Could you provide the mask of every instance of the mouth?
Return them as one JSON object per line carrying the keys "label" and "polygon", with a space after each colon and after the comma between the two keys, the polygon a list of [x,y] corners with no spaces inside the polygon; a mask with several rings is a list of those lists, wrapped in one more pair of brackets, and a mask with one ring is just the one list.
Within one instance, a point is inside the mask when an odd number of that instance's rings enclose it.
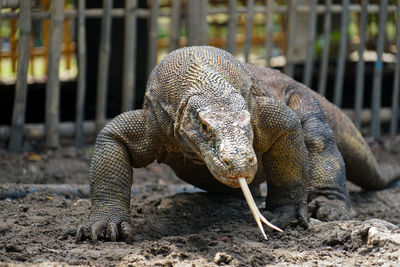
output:
{"label": "mouth", "polygon": [[215,176],[220,182],[230,187],[235,188],[239,188],[240,186],[239,179],[244,179],[247,184],[249,184],[253,181],[254,177],[240,177],[242,178],[236,177],[219,176]]}

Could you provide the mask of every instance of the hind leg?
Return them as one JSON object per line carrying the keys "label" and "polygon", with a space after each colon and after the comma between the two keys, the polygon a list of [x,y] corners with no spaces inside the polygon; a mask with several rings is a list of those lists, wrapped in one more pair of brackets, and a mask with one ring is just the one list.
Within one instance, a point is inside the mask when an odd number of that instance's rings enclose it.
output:
{"label": "hind leg", "polygon": [[350,203],[346,185],[346,177],[344,161],[336,145],[334,135],[331,129],[327,123],[321,107],[319,103],[310,93],[302,91],[293,91],[289,94],[288,101],[288,105],[300,118],[302,125],[304,138],[307,149],[309,153],[309,161],[310,165],[308,186],[309,194],[308,200],[309,202],[309,211],[312,217],[327,221],[350,218]]}

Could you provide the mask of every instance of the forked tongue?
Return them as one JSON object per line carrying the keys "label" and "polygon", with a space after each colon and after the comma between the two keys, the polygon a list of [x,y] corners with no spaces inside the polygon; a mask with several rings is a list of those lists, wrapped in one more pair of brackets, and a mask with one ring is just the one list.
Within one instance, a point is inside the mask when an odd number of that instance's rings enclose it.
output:
{"label": "forked tongue", "polygon": [[239,179],[239,183],[245,198],[257,224],[265,239],[267,239],[267,237],[264,231],[264,229],[261,222],[262,222],[271,228],[280,232],[282,232],[282,230],[276,226],[270,223],[260,212],[255,203],[251,193],[248,186],[245,178],[237,178]]}

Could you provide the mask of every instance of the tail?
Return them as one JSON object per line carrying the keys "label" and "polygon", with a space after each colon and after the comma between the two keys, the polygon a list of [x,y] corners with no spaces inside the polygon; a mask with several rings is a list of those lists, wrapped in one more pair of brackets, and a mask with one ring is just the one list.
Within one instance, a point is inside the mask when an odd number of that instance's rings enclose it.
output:
{"label": "tail", "polygon": [[387,188],[400,180],[400,167],[390,168],[384,174],[372,153],[367,143],[353,123],[341,110],[321,96],[315,93],[314,96],[318,99],[322,106],[328,123],[334,132],[336,142],[345,162],[347,178],[348,180],[365,189],[377,190]]}

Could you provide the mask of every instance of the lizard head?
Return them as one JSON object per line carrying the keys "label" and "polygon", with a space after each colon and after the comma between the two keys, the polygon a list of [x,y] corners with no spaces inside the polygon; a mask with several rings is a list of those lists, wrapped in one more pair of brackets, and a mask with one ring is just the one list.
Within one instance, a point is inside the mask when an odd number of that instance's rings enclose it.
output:
{"label": "lizard head", "polygon": [[200,95],[195,95],[189,99],[182,115],[179,127],[179,137],[181,145],[187,157],[195,163],[205,164],[214,177],[224,184],[228,186],[236,188],[240,186],[238,178],[242,177],[246,178],[246,182],[250,183],[253,179],[257,169],[257,159],[253,147],[253,133],[250,120],[250,115],[246,108],[243,98],[239,97],[232,104],[232,95],[226,103],[222,100],[214,102],[207,99]]}

